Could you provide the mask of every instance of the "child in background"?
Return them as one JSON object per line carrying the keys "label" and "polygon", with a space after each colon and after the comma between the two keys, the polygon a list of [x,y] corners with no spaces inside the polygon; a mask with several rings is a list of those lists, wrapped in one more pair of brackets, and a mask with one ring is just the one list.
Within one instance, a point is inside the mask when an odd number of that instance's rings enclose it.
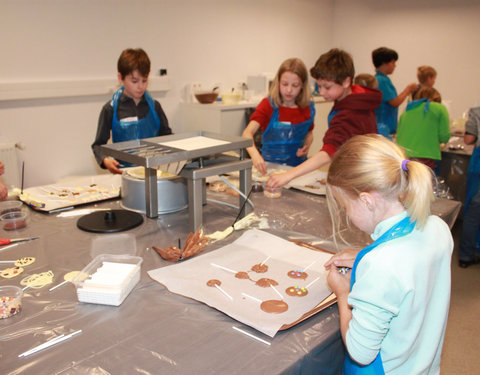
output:
{"label": "child in background", "polygon": [[355,73],[353,59],[347,52],[337,49],[332,49],[320,57],[310,71],[312,77],[316,79],[320,94],[325,100],[335,102],[328,117],[329,127],[324,136],[322,149],[303,163],[291,169],[284,173],[272,175],[267,182],[268,187],[281,187],[295,178],[308,173],[329,163],[337,150],[342,144],[355,135],[373,133],[377,133],[377,129],[374,110],[381,103],[381,93],[377,90],[356,85],[352,85]]}
{"label": "child in background", "polygon": [[[0,181],[0,201],[7,199],[8,195],[8,190],[6,186]],[[4,174],[4,165],[1,161],[0,164],[0,176]]]}
{"label": "child in background", "polygon": [[121,54],[117,62],[118,74],[118,79],[122,86],[113,96],[112,100],[105,104],[100,112],[96,137],[92,147],[96,159],[99,165],[115,174],[123,173],[119,168],[120,163],[112,157],[105,157],[102,153],[101,146],[107,143],[111,134],[113,142],[119,142],[171,134],[171,130],[164,112],[159,102],[153,99],[147,91],[148,81],[150,70],[150,59],[143,49],[126,49]]}
{"label": "child in background", "polygon": [[314,126],[315,109],[311,97],[308,81],[308,72],[303,62],[297,58],[290,58],[283,62],[279,68],[269,92],[269,96],[261,101],[250,118],[250,122],[243,132],[242,136],[252,139],[259,128],[263,131],[261,155],[255,144],[247,149],[253,164],[261,174],[267,174],[266,161],[287,165],[295,166],[306,160],[306,156],[313,141],[312,131]]}
{"label": "child in background", "polygon": [[433,88],[436,80],[437,74],[436,70],[430,66],[425,65],[417,67],[417,78],[419,83],[417,89],[411,94],[413,101],[420,98],[416,96],[422,87],[426,87]]}
{"label": "child in background", "polygon": [[449,115],[447,109],[441,102],[441,97],[439,93],[436,89],[427,86],[420,88],[416,96],[418,99],[408,103],[405,111],[400,117],[397,132],[396,142],[405,149],[406,154],[408,158],[423,163],[435,171],[437,167],[437,161],[441,160],[441,153],[440,144],[448,142],[450,135]]}
{"label": "child in background", "polygon": [[396,132],[398,117],[398,108],[410,94],[417,90],[418,86],[416,83],[410,83],[399,95],[397,92],[392,82],[388,76],[394,72],[398,58],[397,52],[391,49],[384,47],[376,48],[372,53],[372,60],[376,70],[375,76],[378,82],[378,86],[383,95],[381,105],[377,108],[376,113],[377,125],[385,126],[389,129],[389,134],[395,134]]}
{"label": "child in background", "polygon": [[468,118],[465,127],[464,143],[469,144],[474,144],[475,146],[469,162],[467,173],[467,183],[466,196],[463,215],[462,232],[459,251],[459,267],[466,268],[472,265],[480,263],[477,244],[479,240],[480,236],[479,232],[480,228],[480,107],[472,107],[468,113]]}
{"label": "child in background", "polygon": [[361,73],[363,74],[358,74],[354,79],[354,84],[374,89],[378,89],[378,83],[376,79],[373,75],[366,73]]}
{"label": "child in background", "polygon": [[[343,374],[438,374],[449,308],[451,279],[450,266],[453,242],[448,225],[439,217],[430,215],[430,204],[433,196],[431,171],[423,164],[406,159],[400,147],[380,135],[355,136],[339,149],[330,166],[327,178],[327,198],[334,224],[334,228],[338,228],[338,219],[341,211],[345,211],[351,223],[372,237],[374,242],[362,250],[344,250],[334,256],[324,265],[329,272],[327,282],[336,296],[339,310],[341,334],[347,350]],[[349,267],[351,271],[341,274],[336,267]]]}

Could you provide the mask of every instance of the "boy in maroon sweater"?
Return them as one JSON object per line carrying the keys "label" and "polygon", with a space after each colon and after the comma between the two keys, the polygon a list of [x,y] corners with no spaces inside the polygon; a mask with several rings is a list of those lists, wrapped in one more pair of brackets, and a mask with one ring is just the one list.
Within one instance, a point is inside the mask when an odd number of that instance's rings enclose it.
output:
{"label": "boy in maroon sweater", "polygon": [[308,173],[329,163],[339,147],[353,136],[372,133],[377,133],[375,110],[381,103],[382,95],[380,91],[352,84],[355,75],[355,71],[352,57],[347,52],[337,49],[332,49],[320,57],[310,71],[312,77],[316,79],[320,94],[326,101],[335,101],[328,117],[329,127],[324,136],[322,149],[306,161],[284,173],[272,175],[266,184],[271,187],[277,187],[285,185],[295,178]]}

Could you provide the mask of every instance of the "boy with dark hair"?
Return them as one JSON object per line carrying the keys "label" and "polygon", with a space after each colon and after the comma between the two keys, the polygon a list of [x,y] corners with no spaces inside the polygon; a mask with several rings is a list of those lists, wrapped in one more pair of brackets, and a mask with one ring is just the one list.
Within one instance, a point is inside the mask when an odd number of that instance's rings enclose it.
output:
{"label": "boy with dark hair", "polygon": [[272,175],[267,183],[268,187],[277,187],[285,185],[293,179],[319,168],[329,163],[340,146],[353,136],[362,134],[377,133],[374,109],[378,107],[381,101],[381,95],[380,91],[356,85],[352,85],[355,73],[353,59],[347,52],[335,48],[320,56],[315,65],[310,71],[312,77],[316,79],[320,94],[325,100],[335,102],[328,117],[329,127],[324,136],[322,149],[306,161],[282,174]]}
{"label": "boy with dark hair", "polygon": [[118,142],[167,135],[172,133],[165,114],[159,102],[153,99],[147,91],[148,81],[148,76],[150,72],[150,59],[143,49],[127,49],[122,52],[117,63],[118,79],[122,86],[113,96],[112,100],[104,105],[99,117],[97,132],[92,148],[96,159],[99,165],[115,174],[123,173],[119,168],[120,163],[112,157],[106,157],[102,154],[101,145],[106,144],[112,133],[112,142]]}
{"label": "boy with dark hair", "polygon": [[394,72],[398,58],[397,52],[391,49],[385,47],[381,47],[372,51],[372,60],[376,70],[376,78],[378,82],[378,87],[383,96],[381,104],[376,111],[376,115],[377,125],[379,129],[379,133],[386,136],[396,133],[398,117],[398,108],[410,94],[416,91],[418,87],[416,83],[411,83],[399,94],[388,76]]}

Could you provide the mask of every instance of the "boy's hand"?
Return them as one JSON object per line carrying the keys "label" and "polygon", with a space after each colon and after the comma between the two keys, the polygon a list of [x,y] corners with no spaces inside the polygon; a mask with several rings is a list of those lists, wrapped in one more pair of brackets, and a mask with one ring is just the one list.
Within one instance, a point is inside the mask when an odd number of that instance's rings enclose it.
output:
{"label": "boy's hand", "polygon": [[287,171],[286,173],[282,173],[276,174],[271,175],[267,182],[267,186],[271,188],[280,187],[281,187],[289,183],[292,179],[288,173]]}
{"label": "boy's hand", "polygon": [[103,164],[107,170],[108,169],[111,173],[116,174],[122,174],[122,171],[118,168],[119,162],[112,158],[108,157],[103,159]]}
{"label": "boy's hand", "polygon": [[414,93],[419,87],[418,83],[410,83],[407,87],[408,90],[410,94]]}

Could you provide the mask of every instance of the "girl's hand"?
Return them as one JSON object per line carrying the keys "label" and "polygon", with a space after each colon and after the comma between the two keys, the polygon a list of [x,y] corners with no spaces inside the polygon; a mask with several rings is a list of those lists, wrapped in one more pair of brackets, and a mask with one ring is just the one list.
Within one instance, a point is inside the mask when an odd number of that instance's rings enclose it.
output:
{"label": "girl's hand", "polygon": [[331,268],[327,277],[327,281],[328,285],[332,291],[338,298],[347,298],[350,291],[350,286],[351,272],[344,274],[339,273],[336,267],[331,267]]}
{"label": "girl's hand", "polygon": [[311,145],[305,145],[301,148],[297,149],[296,156],[299,157],[307,156],[310,146]]}
{"label": "girl's hand", "polygon": [[338,267],[345,267],[352,268],[356,257],[360,249],[344,249],[330,258],[324,265],[325,269],[328,270],[334,269]]}
{"label": "girl's hand", "polygon": [[3,175],[4,173],[4,165],[1,161],[0,163],[0,175]]}
{"label": "girl's hand", "polygon": [[108,169],[111,173],[116,174],[122,174],[122,171],[118,168],[119,162],[112,158],[108,157],[103,159],[103,164],[107,170]]}
{"label": "girl's hand", "polygon": [[253,165],[262,175],[265,175],[267,172],[267,168],[266,163],[263,158],[259,153],[252,155],[251,157]]}

